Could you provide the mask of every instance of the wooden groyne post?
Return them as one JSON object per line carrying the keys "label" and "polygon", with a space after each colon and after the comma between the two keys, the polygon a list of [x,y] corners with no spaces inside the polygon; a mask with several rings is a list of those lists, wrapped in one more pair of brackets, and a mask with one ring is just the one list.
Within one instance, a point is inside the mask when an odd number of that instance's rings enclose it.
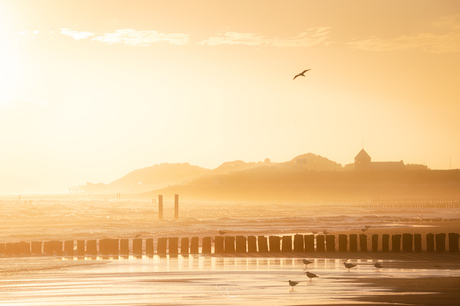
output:
{"label": "wooden groyne post", "polygon": [[175,198],[174,215],[174,219],[177,220],[179,219],[179,195],[177,194],[175,194]]}
{"label": "wooden groyne post", "polygon": [[159,220],[163,220],[163,195],[158,195],[158,210]]}

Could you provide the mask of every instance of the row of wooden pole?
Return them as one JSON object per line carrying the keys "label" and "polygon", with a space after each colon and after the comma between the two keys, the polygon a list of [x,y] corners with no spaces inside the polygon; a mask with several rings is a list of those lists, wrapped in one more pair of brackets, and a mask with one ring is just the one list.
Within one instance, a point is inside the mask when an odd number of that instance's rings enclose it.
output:
{"label": "row of wooden pole", "polygon": [[158,238],[155,246],[154,238],[142,239],[124,239],[78,240],[60,241],[0,243],[0,255],[7,256],[49,255],[64,256],[98,256],[119,255],[124,256],[133,255],[140,256],[144,255],[210,254],[257,253],[289,253],[294,252],[298,253],[319,252],[390,252],[420,252],[424,250],[428,252],[459,252],[459,233],[426,234],[425,248],[422,247],[422,234],[384,234],[380,237],[376,234],[372,235],[368,247],[368,236],[364,234],[338,234],[338,244],[336,244],[336,235],[319,235],[269,236],[235,236],[216,236],[214,240],[210,237],[202,237],[200,242],[200,237],[186,238],[171,237],[167,238]]}
{"label": "row of wooden pole", "polygon": [[[158,195],[158,212],[159,220],[163,220],[163,195]],[[174,219],[177,220],[179,219],[179,195],[175,193],[174,215]]]}

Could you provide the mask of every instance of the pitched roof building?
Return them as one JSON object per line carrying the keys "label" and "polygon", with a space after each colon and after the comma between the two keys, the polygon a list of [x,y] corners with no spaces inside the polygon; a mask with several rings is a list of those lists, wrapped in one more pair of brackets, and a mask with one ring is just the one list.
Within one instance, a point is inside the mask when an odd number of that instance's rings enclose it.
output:
{"label": "pitched roof building", "polygon": [[363,149],[355,156],[354,169],[357,170],[394,170],[405,170],[406,168],[402,160],[398,162],[371,162],[371,158],[367,152]]}

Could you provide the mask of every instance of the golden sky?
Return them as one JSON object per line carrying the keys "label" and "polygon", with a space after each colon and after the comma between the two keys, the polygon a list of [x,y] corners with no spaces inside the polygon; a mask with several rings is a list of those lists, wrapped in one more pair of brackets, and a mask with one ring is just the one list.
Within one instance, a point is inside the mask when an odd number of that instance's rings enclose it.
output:
{"label": "golden sky", "polygon": [[[238,160],[249,162],[261,161],[268,157],[274,162],[284,162],[309,151],[343,164],[351,163],[363,145],[374,161],[399,161],[427,164],[431,169],[460,168],[460,0],[427,0],[281,1],[277,0],[241,1],[198,0],[194,1],[0,0],[0,194],[66,192],[69,186],[94,182],[109,183],[135,169],[165,162],[186,162],[207,168],[215,168],[225,161]],[[293,76],[305,69],[311,69],[305,76],[292,80]]]}

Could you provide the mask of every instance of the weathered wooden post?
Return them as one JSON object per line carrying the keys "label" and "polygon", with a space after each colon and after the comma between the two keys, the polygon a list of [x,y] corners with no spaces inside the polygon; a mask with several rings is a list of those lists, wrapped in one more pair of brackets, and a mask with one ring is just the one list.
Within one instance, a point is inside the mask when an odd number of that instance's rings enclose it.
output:
{"label": "weathered wooden post", "polygon": [[435,239],[436,245],[436,251],[439,252],[445,252],[446,248],[445,249],[445,244],[446,234],[444,233],[439,233],[435,235],[436,241]]}
{"label": "weathered wooden post", "polygon": [[74,242],[73,240],[69,240],[64,242],[64,249],[65,255],[69,256],[73,256],[74,254]]}
{"label": "weathered wooden post", "polygon": [[361,234],[359,235],[359,239],[360,251],[363,252],[367,252],[367,235],[363,234]]}
{"label": "weathered wooden post", "polygon": [[299,253],[305,252],[304,251],[304,240],[303,235],[297,234],[294,237],[294,252]]}
{"label": "weathered wooden post", "polygon": [[457,233],[450,233],[448,234],[449,240],[449,252],[458,252],[459,250],[459,234]]}
{"label": "weathered wooden post", "polygon": [[133,239],[133,255],[136,256],[142,256],[143,252],[143,239],[141,238],[137,238]]}
{"label": "weathered wooden post", "polygon": [[248,253],[255,254],[253,253],[257,253],[257,238],[254,236],[248,236],[247,241],[248,239]]}
{"label": "weathered wooden post", "polygon": [[[6,243],[5,246],[5,254],[6,256],[10,256],[14,255],[14,251],[13,244],[11,243]],[[45,254],[49,254],[47,253],[45,252]]]}
{"label": "weathered wooden post", "polygon": [[184,237],[182,238],[181,239],[181,246],[180,244],[181,254],[184,255],[189,254],[189,239],[188,237]]}
{"label": "weathered wooden post", "polygon": [[161,237],[162,238],[158,238],[157,243],[157,254],[160,255],[166,255],[167,253],[167,238]]}
{"label": "weathered wooden post", "polygon": [[152,238],[147,238],[146,241],[146,255],[150,256],[154,255],[154,239]]}
{"label": "weathered wooden post", "polygon": [[357,234],[351,234],[349,235],[350,241],[350,252],[357,252],[358,250],[358,243]]}
{"label": "weathered wooden post", "polygon": [[401,235],[399,234],[396,234],[392,235],[392,251],[395,252],[400,252],[401,250]]}
{"label": "weathered wooden post", "polygon": [[63,242],[61,241],[54,241],[53,246],[54,246],[54,250],[57,256],[62,256],[63,254]]}
{"label": "weathered wooden post", "polygon": [[269,248],[270,253],[280,253],[280,237],[276,236],[269,236]]}
{"label": "weathered wooden post", "polygon": [[305,248],[305,252],[314,252],[315,250],[315,236],[313,235],[306,235],[304,236]]}
{"label": "weathered wooden post", "polygon": [[224,239],[224,252],[227,253],[235,253],[235,237],[231,236],[225,236]]}
{"label": "weathered wooden post", "polygon": [[373,234],[372,237],[372,252],[378,252],[378,234]]}
{"label": "weathered wooden post", "polygon": [[215,239],[215,249],[214,253],[216,254],[220,254],[224,253],[224,237],[222,236],[216,236]]}
{"label": "weathered wooden post", "polygon": [[170,237],[169,240],[169,254],[172,255],[178,255],[178,237]]}
{"label": "weathered wooden post", "polygon": [[402,237],[403,241],[403,252],[412,252],[413,248],[413,235],[409,233],[404,233]]}
{"label": "weathered wooden post", "polygon": [[415,252],[422,252],[422,238],[421,234],[414,234],[414,248]]}
{"label": "weathered wooden post", "polygon": [[193,237],[191,238],[190,253],[193,254],[199,254],[199,237]]}
{"label": "weathered wooden post", "polygon": [[[52,256],[53,254],[53,242],[51,241],[45,241],[43,244],[43,253],[45,253],[45,255]],[[8,256],[8,242],[6,245],[6,250]]]}
{"label": "weathered wooden post", "polygon": [[85,241],[83,240],[77,240],[77,255],[80,256],[85,256],[86,252],[85,247]]}
{"label": "weathered wooden post", "polygon": [[129,239],[123,238],[125,239],[120,239],[120,254],[123,256],[129,256],[130,252],[129,245]]}
{"label": "weathered wooden post", "polygon": [[316,251],[319,252],[325,252],[325,236],[323,235],[317,235],[316,238]]}
{"label": "weathered wooden post", "polygon": [[263,236],[258,236],[258,245],[259,253],[268,253],[268,248],[267,237]]}
{"label": "weathered wooden post", "polygon": [[109,254],[114,256],[118,256],[119,254],[119,239],[109,239]]}
{"label": "weathered wooden post", "polygon": [[159,220],[163,220],[163,195],[158,195],[158,208]]}
{"label": "weathered wooden post", "polygon": [[335,240],[335,235],[326,235],[326,251],[329,252],[334,252],[336,251]]}
{"label": "weathered wooden post", "polygon": [[427,252],[434,252],[435,248],[434,239],[434,234],[430,233],[426,235]]}
{"label": "weathered wooden post", "polygon": [[246,237],[242,236],[236,236],[236,253],[245,253],[247,252],[246,241]]}
{"label": "weathered wooden post", "polygon": [[211,254],[212,250],[212,241],[211,237],[204,237],[202,240],[202,254]]}
{"label": "weathered wooden post", "polygon": [[390,238],[389,234],[383,234],[382,237],[382,252],[389,252],[389,239],[390,241],[389,236]]}
{"label": "weathered wooden post", "polygon": [[97,241],[95,240],[89,240],[88,239],[87,244],[86,254],[94,256],[97,256]]}
{"label": "weathered wooden post", "polygon": [[42,242],[40,241],[32,241],[31,245],[32,253],[32,254],[37,255],[42,254]]}
{"label": "weathered wooden post", "polygon": [[179,219],[179,194],[175,194],[175,206],[174,215],[174,219],[177,220]]}
{"label": "weathered wooden post", "polygon": [[108,239],[102,239],[100,240],[99,241],[99,254],[103,255],[104,256],[108,256],[109,254],[109,252]]}
{"label": "weathered wooden post", "polygon": [[0,254],[5,254],[6,246],[6,244],[4,243],[0,243]]}
{"label": "weathered wooden post", "polygon": [[348,238],[346,234],[339,234],[339,252],[347,252],[348,246]]}
{"label": "weathered wooden post", "polygon": [[19,244],[19,249],[20,255],[30,255],[31,251],[31,249],[30,242],[26,242],[22,241]]}
{"label": "weathered wooden post", "polygon": [[282,251],[283,253],[287,253],[292,252],[292,237],[290,236],[283,236],[282,239]]}

